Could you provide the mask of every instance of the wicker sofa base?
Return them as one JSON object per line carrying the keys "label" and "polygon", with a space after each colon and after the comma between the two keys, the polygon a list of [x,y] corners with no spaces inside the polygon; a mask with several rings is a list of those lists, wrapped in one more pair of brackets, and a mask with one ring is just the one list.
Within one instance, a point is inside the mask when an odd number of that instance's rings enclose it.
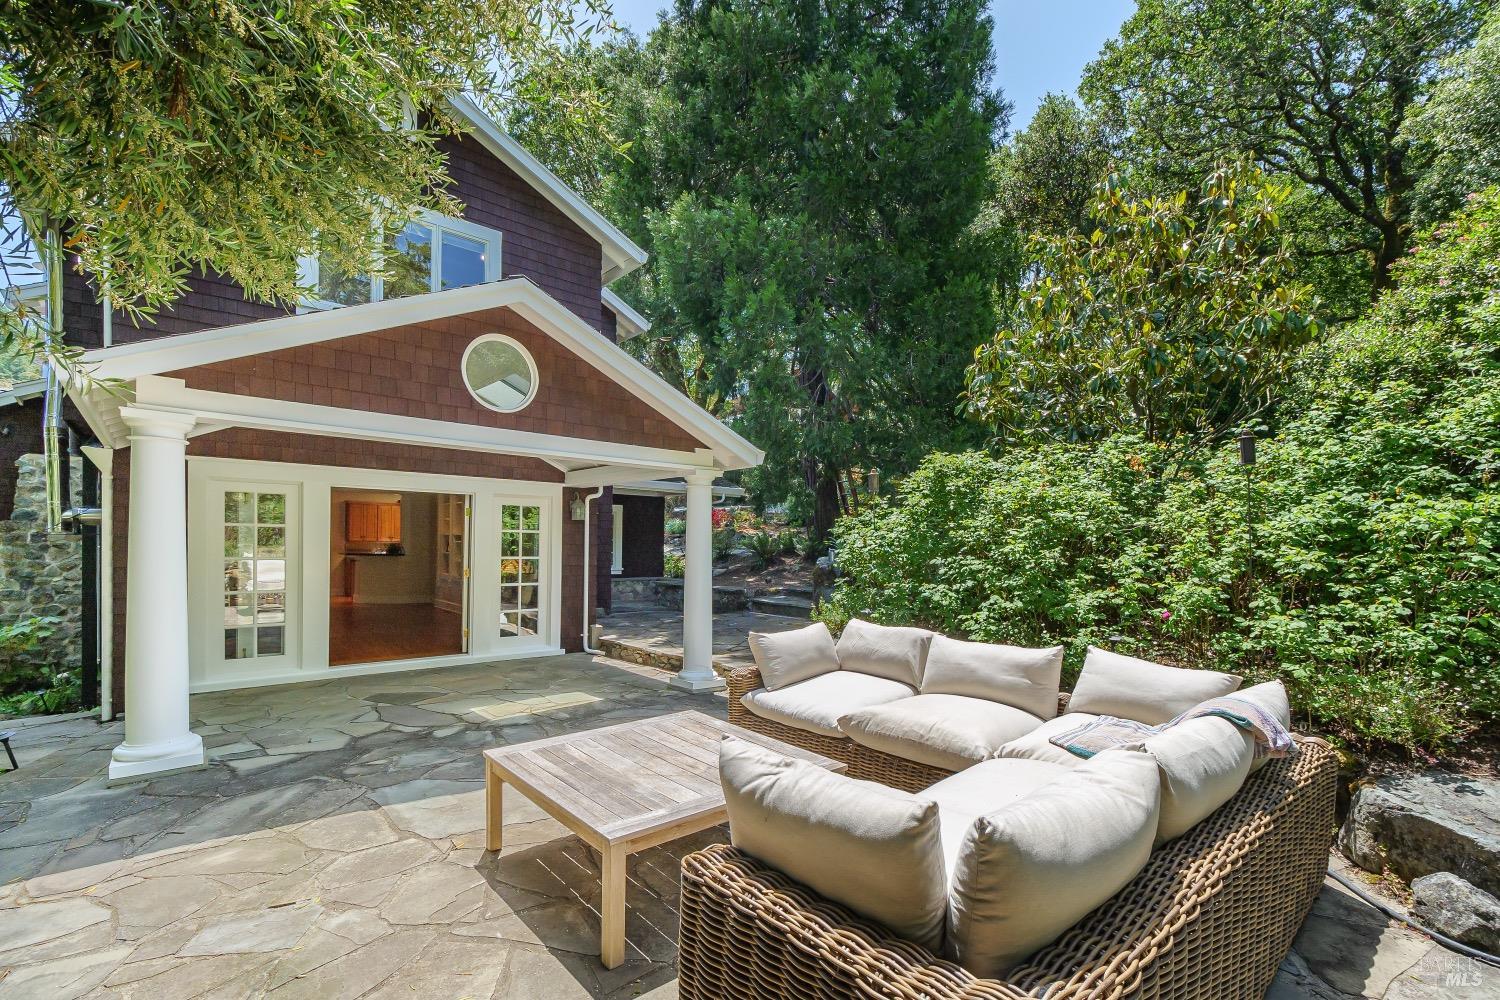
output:
{"label": "wicker sofa base", "polygon": [[[1261,1000],[1322,885],[1333,831],[1337,761],[1331,748],[1315,738],[1298,738],[1298,751],[1288,759],[1272,761],[1248,780],[1236,797],[1188,833],[1153,853],[1146,867],[1128,886],[1059,939],[999,980],[983,980],[862,919],[724,844],[687,856],[682,871],[679,991],[684,1000],[769,1000],[773,998],[1045,998],[1051,1000],[1166,998],[1173,1000]],[[916,791],[939,779],[887,764],[867,748],[770,723],[742,709],[731,685],[731,721],[790,741],[849,762],[853,775]]]}

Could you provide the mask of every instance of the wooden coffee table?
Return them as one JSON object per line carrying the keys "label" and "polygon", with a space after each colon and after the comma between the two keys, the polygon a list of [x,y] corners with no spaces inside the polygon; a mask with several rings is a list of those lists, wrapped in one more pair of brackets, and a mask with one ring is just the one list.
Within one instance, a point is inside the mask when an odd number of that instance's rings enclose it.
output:
{"label": "wooden coffee table", "polygon": [[486,751],[487,850],[498,851],[502,845],[502,790],[507,783],[600,852],[602,869],[601,960],[606,968],[615,968],[625,959],[626,865],[629,855],[723,823],[727,817],[718,771],[719,743],[731,735],[836,772],[845,771],[845,764],[691,710],[684,712]]}

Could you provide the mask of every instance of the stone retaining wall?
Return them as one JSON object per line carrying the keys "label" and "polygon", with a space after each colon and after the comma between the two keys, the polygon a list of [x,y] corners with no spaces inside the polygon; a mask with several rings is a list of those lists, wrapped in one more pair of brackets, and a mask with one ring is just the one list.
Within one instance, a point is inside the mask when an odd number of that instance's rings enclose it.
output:
{"label": "stone retaining wall", "polygon": [[[30,653],[20,654],[11,662],[0,660],[0,685],[5,684],[16,669],[49,665],[71,669],[78,667],[81,657],[82,539],[76,534],[49,535],[46,530],[46,488],[43,456],[26,453],[17,462],[17,481],[11,518],[0,521],[0,625],[8,625],[32,616],[53,616],[61,619],[51,637]],[[70,464],[71,506],[81,505],[81,457],[75,456]]]}

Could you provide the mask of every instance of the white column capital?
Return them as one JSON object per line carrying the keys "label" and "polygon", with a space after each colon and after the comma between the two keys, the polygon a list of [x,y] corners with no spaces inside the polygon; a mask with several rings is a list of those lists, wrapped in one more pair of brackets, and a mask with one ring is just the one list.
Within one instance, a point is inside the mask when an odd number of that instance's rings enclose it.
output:
{"label": "white column capital", "polygon": [[185,441],[188,434],[197,423],[197,418],[190,414],[132,406],[120,407],[119,414],[130,430],[130,438],[157,438],[174,441]]}
{"label": "white column capital", "polygon": [[711,487],[721,473],[716,469],[704,469],[688,473],[684,477],[686,484],[690,487]]}

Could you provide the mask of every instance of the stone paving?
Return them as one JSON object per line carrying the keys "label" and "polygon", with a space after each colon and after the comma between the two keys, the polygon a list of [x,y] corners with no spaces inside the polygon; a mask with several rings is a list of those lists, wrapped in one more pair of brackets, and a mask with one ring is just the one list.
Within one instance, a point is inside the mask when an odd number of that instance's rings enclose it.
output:
{"label": "stone paving", "polygon": [[[681,856],[726,834],[710,831],[633,857],[628,898],[628,961],[608,972],[598,962],[598,866],[585,845],[518,795],[507,797],[505,849],[498,857],[483,852],[482,748],[691,708],[722,714],[722,695],[690,695],[665,686],[662,672],[583,655],[339,680],[194,696],[191,712],[213,758],[207,768],[109,789],[102,776],[122,726],[74,716],[12,723],[21,772],[0,775],[0,999],[29,998],[413,998],[675,998],[677,880]],[[1267,1000],[1337,1000],[1360,995],[1398,1000],[1452,997],[1500,1000],[1500,974],[1457,959],[1415,933],[1393,927],[1340,891],[1326,890]]]}
{"label": "stone paving", "polygon": [[723,697],[686,695],[652,671],[570,656],[194,696],[191,713],[213,759],[207,768],[111,789],[102,776],[122,726],[73,717],[16,727],[21,770],[0,779],[0,998],[69,997],[547,998],[675,995],[676,887],[681,856],[724,835],[711,831],[632,858],[627,962],[608,972],[598,964],[598,866],[585,845],[518,795],[507,801],[505,849],[498,857],[483,852],[482,748],[696,707],[719,715]]}
{"label": "stone paving", "polygon": [[[680,669],[683,631],[681,610],[646,602],[617,602],[611,614],[599,617],[597,628],[602,646],[608,654],[646,665],[673,670]],[[748,635],[751,631],[775,632],[804,627],[809,623],[806,619],[746,611],[717,612],[714,617],[713,652],[715,667],[721,671],[754,664],[748,645]]]}

